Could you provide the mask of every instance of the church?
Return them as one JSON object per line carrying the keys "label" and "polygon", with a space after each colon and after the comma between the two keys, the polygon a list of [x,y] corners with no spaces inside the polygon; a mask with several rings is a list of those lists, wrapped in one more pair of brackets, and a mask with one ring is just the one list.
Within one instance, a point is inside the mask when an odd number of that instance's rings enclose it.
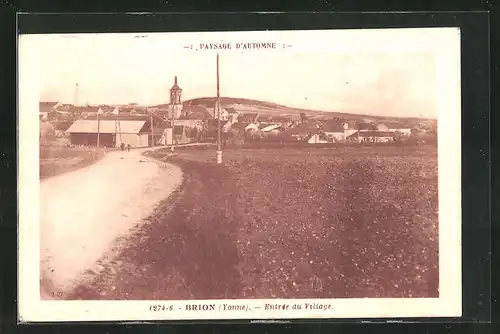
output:
{"label": "church", "polygon": [[174,79],[174,84],[170,90],[170,103],[168,109],[168,118],[171,119],[177,119],[181,116],[182,110],[182,104],[181,100],[182,90],[179,86],[177,76],[175,76]]}

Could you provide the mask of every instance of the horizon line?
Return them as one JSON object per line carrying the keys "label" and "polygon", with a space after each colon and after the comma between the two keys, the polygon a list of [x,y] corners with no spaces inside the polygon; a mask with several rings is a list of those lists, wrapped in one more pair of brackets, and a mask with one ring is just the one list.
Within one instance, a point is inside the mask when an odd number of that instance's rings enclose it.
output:
{"label": "horizon line", "polygon": [[[239,100],[237,99],[259,102],[268,104],[272,104],[277,106],[295,110],[299,111],[319,113],[333,113],[350,115],[355,116],[377,117],[400,118],[414,118],[428,120],[437,120],[437,116],[435,117],[413,116],[398,116],[379,114],[369,114],[361,112],[352,112],[328,110],[314,109],[307,109],[300,107],[295,107],[275,102],[259,100],[250,98],[238,97],[221,96],[220,99],[232,99]],[[97,106],[127,106],[150,107],[154,107],[160,105],[168,105],[171,103],[164,103],[144,104],[132,102],[124,103],[106,103],[82,104],[76,105],[72,103],[66,103],[60,102],[63,104],[77,106],[90,106],[88,107]],[[182,105],[186,102],[199,99],[217,99],[217,96],[202,96],[188,99],[181,102]],[[40,98],[39,103],[58,103],[61,101],[44,101]]]}

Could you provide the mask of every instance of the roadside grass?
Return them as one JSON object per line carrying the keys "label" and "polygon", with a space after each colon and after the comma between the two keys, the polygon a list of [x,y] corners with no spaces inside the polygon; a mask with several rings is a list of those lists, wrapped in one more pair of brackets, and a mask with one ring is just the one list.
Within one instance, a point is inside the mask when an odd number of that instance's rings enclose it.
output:
{"label": "roadside grass", "polygon": [[103,149],[97,150],[94,148],[66,147],[54,146],[41,146],[39,151],[40,169],[40,178],[41,180],[78,169],[89,165],[101,159],[107,151]]}
{"label": "roadside grass", "polygon": [[434,146],[387,147],[340,147],[336,149],[258,149],[224,150],[224,165],[215,165],[215,152],[207,150],[179,149],[171,156],[168,149],[149,152],[151,156],[177,164],[183,168],[185,179],[181,189],[162,204],[150,218],[129,239],[117,258],[113,275],[100,274],[91,285],[79,287],[69,299],[164,299],[305,298],[438,297],[437,150]]}

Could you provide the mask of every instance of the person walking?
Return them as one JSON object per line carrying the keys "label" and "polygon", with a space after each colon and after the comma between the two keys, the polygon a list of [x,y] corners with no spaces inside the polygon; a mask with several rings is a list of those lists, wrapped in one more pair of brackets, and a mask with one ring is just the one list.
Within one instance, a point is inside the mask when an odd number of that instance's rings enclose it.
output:
{"label": "person walking", "polygon": [[130,151],[131,147],[131,145],[129,144],[127,144],[127,151]]}

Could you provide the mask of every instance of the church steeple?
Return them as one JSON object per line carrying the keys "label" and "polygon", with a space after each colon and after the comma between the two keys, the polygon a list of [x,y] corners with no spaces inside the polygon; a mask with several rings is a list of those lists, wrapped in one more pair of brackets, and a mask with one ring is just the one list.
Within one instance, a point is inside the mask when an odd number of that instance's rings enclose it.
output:
{"label": "church steeple", "polygon": [[180,117],[181,114],[182,104],[181,100],[182,90],[179,86],[177,76],[175,76],[174,79],[174,84],[170,90],[170,111],[171,109],[170,117],[176,118]]}
{"label": "church steeple", "polygon": [[177,75],[174,78],[174,84],[170,90],[170,103],[173,104],[180,104],[181,102],[181,98],[182,90],[178,85]]}

